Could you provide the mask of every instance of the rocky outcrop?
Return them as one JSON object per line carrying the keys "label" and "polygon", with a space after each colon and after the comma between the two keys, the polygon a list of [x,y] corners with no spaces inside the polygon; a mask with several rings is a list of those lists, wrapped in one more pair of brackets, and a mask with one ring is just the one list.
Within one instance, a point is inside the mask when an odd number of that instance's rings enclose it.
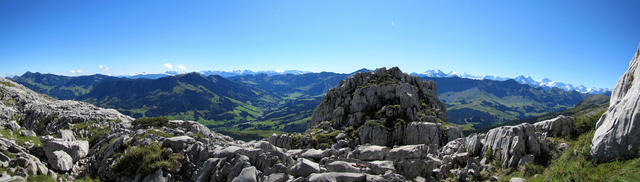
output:
{"label": "rocky outcrop", "polygon": [[338,86],[332,89],[324,96],[321,104],[316,108],[309,124],[309,128],[304,135],[273,135],[268,139],[272,144],[284,148],[327,148],[332,144],[353,147],[366,144],[385,146],[421,144],[442,146],[449,141],[463,136],[462,131],[456,126],[446,126],[446,109],[442,102],[437,98],[435,84],[431,81],[424,81],[417,77],[403,73],[395,67],[390,69],[382,68],[378,69],[374,72],[359,73],[342,81]]}
{"label": "rocky outcrop", "polygon": [[496,159],[502,161],[502,167],[517,167],[517,165],[520,161],[522,157],[528,154],[532,154],[539,158],[546,158],[550,151],[541,132],[537,132],[535,126],[531,124],[525,123],[514,126],[506,126],[492,129],[487,133],[483,142],[484,146],[482,150],[483,157],[491,159]]}
{"label": "rocky outcrop", "polygon": [[552,137],[556,137],[571,136],[576,134],[576,130],[575,121],[573,117],[565,116],[563,114],[552,119],[547,120],[535,123],[534,125],[538,131],[542,131],[546,136]]}
{"label": "rocky outcrop", "polygon": [[628,70],[620,77],[612,94],[610,100],[610,106],[597,123],[595,133],[592,141],[591,154],[598,162],[604,162],[637,156],[640,154],[640,123],[640,106],[640,82],[635,79],[640,79],[640,69],[638,69],[640,62],[640,46],[629,64]]}
{"label": "rocky outcrop", "polygon": [[61,101],[36,93],[21,85],[4,78],[0,78],[0,95],[1,104],[0,105],[0,121],[16,121],[23,127],[32,130],[41,135],[53,134],[59,130],[67,128],[72,124],[91,121],[99,125],[113,127],[125,128],[129,125],[133,118],[121,114],[113,109],[104,109],[82,102],[66,100]]}
{"label": "rocky outcrop", "polygon": [[436,87],[434,82],[421,80],[420,78],[402,73],[397,67],[389,69],[381,68],[373,72],[359,73],[340,82],[337,87],[330,89],[323,98],[321,103],[315,110],[309,124],[309,128],[317,128],[322,121],[331,121],[332,126],[336,129],[342,129],[349,126],[357,127],[363,125],[368,119],[379,119],[388,121],[391,127],[397,120],[427,122],[446,121],[446,109],[443,103],[436,97]]}

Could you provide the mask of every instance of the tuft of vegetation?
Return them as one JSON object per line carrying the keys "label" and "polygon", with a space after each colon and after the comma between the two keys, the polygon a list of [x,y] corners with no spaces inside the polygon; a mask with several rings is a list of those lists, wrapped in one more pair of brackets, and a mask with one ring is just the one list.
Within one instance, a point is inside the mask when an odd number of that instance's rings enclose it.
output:
{"label": "tuft of vegetation", "polygon": [[174,154],[168,158],[162,158],[162,149],[158,143],[154,143],[147,146],[134,146],[126,150],[124,154],[118,159],[116,163],[111,170],[115,173],[119,175],[128,176],[133,176],[137,174],[142,174],[143,177],[153,172],[158,169],[165,169],[171,171],[177,170],[177,166],[179,165],[179,161],[184,157],[179,154]]}
{"label": "tuft of vegetation", "polygon": [[119,123],[120,123],[123,121],[119,119],[111,119],[109,120],[108,121],[108,122]]}
{"label": "tuft of vegetation", "polygon": [[0,129],[0,134],[2,134],[2,136],[8,139],[12,139],[15,140],[15,143],[21,146],[26,147],[28,147],[24,144],[27,142],[30,142],[36,146],[36,147],[41,145],[41,142],[38,136],[23,136],[18,133],[24,129],[16,130],[18,131],[13,131],[9,129]]}
{"label": "tuft of vegetation", "polygon": [[43,128],[48,124],[56,120],[58,120],[58,118],[57,114],[53,114],[49,115],[45,118],[41,120],[40,119],[36,125],[36,128]]}
{"label": "tuft of vegetation", "polygon": [[148,118],[144,117],[145,118],[139,118],[133,121],[132,125],[136,127],[137,128],[158,127],[167,127],[171,128],[174,127],[169,124],[169,119],[166,117],[152,117]]}
{"label": "tuft of vegetation", "polygon": [[6,150],[0,150],[0,152],[4,153],[3,154],[11,159],[15,159],[15,155],[12,155],[14,154]]}
{"label": "tuft of vegetation", "polygon": [[315,143],[317,148],[325,149],[326,148],[330,148],[331,146],[334,142],[334,138],[339,134],[340,130],[334,130],[333,132],[327,133],[316,133],[316,134],[312,136],[312,140],[314,144]]}
{"label": "tuft of vegetation", "polygon": [[544,167],[540,165],[534,164],[524,164],[519,167],[519,171],[522,175],[527,176],[534,176],[535,174],[539,174],[543,172],[544,171]]}
{"label": "tuft of vegetation", "polygon": [[577,132],[577,133],[581,134],[582,133],[586,133],[590,131],[595,129],[595,126],[598,121],[601,117],[603,115],[604,111],[603,111],[598,114],[582,116],[576,116],[575,119],[575,124]]}
{"label": "tuft of vegetation", "polygon": [[90,128],[88,132],[90,133],[90,137],[88,139],[89,143],[92,145],[96,144],[99,140],[105,137],[110,131],[110,129],[108,128]]}
{"label": "tuft of vegetation", "polygon": [[86,175],[80,178],[76,178],[75,182],[76,181],[77,182],[98,182],[102,181],[98,178],[96,178]]}
{"label": "tuft of vegetation", "polygon": [[27,179],[26,181],[31,182],[56,182],[57,180],[48,175],[42,174],[38,175],[30,175]]}
{"label": "tuft of vegetation", "polygon": [[174,135],[170,133],[167,133],[165,132],[152,129],[153,130],[147,130],[147,133],[148,131],[151,135],[152,134],[166,138],[174,137]]}

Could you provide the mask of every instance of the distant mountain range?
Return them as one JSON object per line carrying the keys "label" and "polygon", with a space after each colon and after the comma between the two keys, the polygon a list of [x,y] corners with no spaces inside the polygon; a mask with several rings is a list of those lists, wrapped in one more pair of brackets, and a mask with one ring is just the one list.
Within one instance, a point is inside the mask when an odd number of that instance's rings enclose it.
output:
{"label": "distant mountain range", "polygon": [[[35,91],[60,99],[69,99],[85,101],[103,107],[114,108],[128,115],[135,117],[166,116],[176,119],[185,119],[196,120],[214,129],[234,135],[250,135],[255,137],[268,135],[272,132],[301,132],[305,130],[315,108],[321,101],[322,96],[341,81],[354,74],[372,70],[362,69],[349,74],[328,72],[306,73],[297,71],[279,72],[227,72],[226,77],[214,72],[180,74],[173,72],[122,77],[115,77],[103,75],[95,75],[72,77],[28,72],[22,75],[9,78]],[[431,75],[420,78],[436,81],[438,97],[447,105],[447,115],[451,123],[462,125],[467,129],[480,128],[496,125],[513,120],[531,117],[562,110],[573,106],[589,94],[551,87],[547,88],[534,87],[511,80],[500,81],[489,79],[473,79],[456,77]]]}
{"label": "distant mountain range", "polygon": [[523,76],[523,75],[513,78],[504,77],[489,75],[484,75],[480,76],[463,73],[458,73],[453,71],[446,73],[441,70],[428,70],[422,73],[412,73],[412,75],[417,75],[423,77],[436,77],[440,78],[455,77],[466,78],[470,79],[483,80],[490,80],[503,81],[507,80],[512,79],[522,84],[526,84],[533,87],[548,88],[558,88],[562,89],[566,91],[577,91],[582,93],[610,95],[611,90],[606,88],[596,88],[594,87],[588,88],[583,85],[578,85],[576,86],[571,84],[553,81],[547,78],[540,81],[536,81],[530,76]]}
{"label": "distant mountain range", "polygon": [[[522,84],[526,84],[533,87],[547,88],[559,88],[568,91],[577,91],[582,93],[610,95],[611,89],[605,88],[587,87],[583,85],[576,85],[560,82],[553,81],[547,78],[543,79],[539,81],[535,80],[530,76],[521,75],[517,77],[513,78],[490,75],[483,75],[481,76],[464,73],[460,73],[453,71],[445,73],[441,70],[428,70],[422,73],[411,73],[411,75],[423,77],[441,78],[456,77],[480,80],[487,80],[504,81],[512,79]],[[226,78],[231,77],[251,75],[261,74],[265,74],[269,76],[278,75],[284,75],[288,74],[299,75],[313,72],[307,71],[293,70],[277,71],[269,70],[263,71],[241,70],[223,71],[208,70],[198,72],[206,76],[214,75],[218,75]],[[168,72],[157,74],[143,74],[123,76],[120,77],[133,78],[143,78],[156,79],[161,77],[177,75],[179,73],[170,71]],[[358,71],[372,71],[364,68]]]}

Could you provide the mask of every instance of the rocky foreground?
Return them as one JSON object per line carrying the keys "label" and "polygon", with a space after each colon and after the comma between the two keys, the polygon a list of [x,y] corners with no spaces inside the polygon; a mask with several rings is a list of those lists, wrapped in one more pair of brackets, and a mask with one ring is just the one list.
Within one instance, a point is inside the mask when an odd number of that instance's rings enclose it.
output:
{"label": "rocky foreground", "polygon": [[168,120],[161,118],[134,119],[110,109],[103,109],[81,102],[56,100],[36,93],[11,81],[0,77],[0,134],[0,181],[20,180],[43,175],[62,181],[84,178],[98,178],[105,181],[260,181],[267,182],[302,181],[422,181],[448,180],[453,181],[499,180],[493,173],[500,168],[518,168],[531,164],[546,164],[553,153],[567,149],[567,144],[554,142],[549,138],[572,136],[576,131],[573,118],[562,116],[532,124],[498,127],[487,132],[464,137],[460,129],[446,122],[446,108],[437,98],[434,84],[403,73],[398,68],[382,69],[372,73],[360,73],[342,82],[328,93],[315,111],[307,132],[303,134],[274,135],[267,140],[243,142],[212,132],[206,127],[194,121]]}

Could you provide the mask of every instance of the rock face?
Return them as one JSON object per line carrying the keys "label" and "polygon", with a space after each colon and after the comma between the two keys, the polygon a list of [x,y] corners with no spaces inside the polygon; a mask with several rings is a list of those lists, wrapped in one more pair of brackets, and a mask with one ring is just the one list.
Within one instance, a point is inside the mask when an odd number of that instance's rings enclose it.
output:
{"label": "rock face", "polygon": [[[309,128],[306,135],[298,137],[291,135],[273,135],[269,140],[272,144],[284,148],[309,148],[321,146],[325,148],[332,144],[354,147],[361,144],[367,144],[385,146],[421,144],[442,146],[449,141],[463,136],[462,131],[454,126],[442,126],[446,121],[446,109],[443,103],[437,98],[435,84],[431,81],[425,81],[417,77],[403,73],[395,67],[390,69],[382,68],[378,69],[374,72],[359,73],[340,82],[338,86],[332,89],[323,97],[322,102],[315,110],[309,123]],[[319,134],[326,136],[321,138],[313,135]],[[335,135],[334,131],[339,131],[339,135]]]}
{"label": "rock face", "polygon": [[359,73],[340,82],[337,87],[329,90],[322,100],[322,102],[315,110],[309,124],[309,128],[317,128],[322,121],[330,121],[332,125],[335,129],[342,129],[349,126],[357,127],[363,125],[367,120],[374,119],[386,120],[383,122],[389,122],[391,127],[399,119],[409,122],[414,121],[427,122],[446,121],[446,109],[443,103],[436,97],[436,87],[434,82],[430,81],[424,81],[417,77],[408,75],[403,73],[396,67],[389,69],[381,68],[373,72]]}
{"label": "rock face", "polygon": [[502,167],[517,167],[518,164],[523,156],[530,154],[540,158],[546,158],[549,154],[549,149],[541,132],[537,131],[535,126],[531,124],[525,123],[515,126],[506,126],[492,129],[487,133],[483,142],[484,146],[482,150],[483,157],[497,159],[502,161]]}
{"label": "rock face", "polygon": [[[23,127],[34,131],[40,135],[53,134],[59,130],[69,126],[71,124],[90,121],[104,126],[117,125],[124,125],[118,127],[126,127],[134,119],[121,114],[113,109],[104,109],[82,102],[66,100],[64,101],[59,101],[34,92],[23,86],[14,82],[4,78],[0,78],[0,94],[0,98],[3,102],[0,106],[0,121],[6,121],[15,120]],[[118,122],[108,122],[110,121],[120,121]]]}
{"label": "rock face", "polygon": [[612,93],[610,100],[610,105],[608,109],[596,124],[596,130],[592,141],[591,154],[597,161],[604,162],[611,161],[616,159],[637,156],[640,150],[640,117],[640,107],[636,107],[640,104],[640,80],[640,69],[638,69],[640,62],[640,46],[629,64],[628,70],[622,75],[617,83],[615,88]]}
{"label": "rock face", "polygon": [[571,117],[561,115],[557,117],[552,119],[551,119],[535,123],[534,125],[538,131],[544,131],[546,135],[546,136],[553,137],[557,137],[575,135],[576,131],[575,122],[575,120]]}

